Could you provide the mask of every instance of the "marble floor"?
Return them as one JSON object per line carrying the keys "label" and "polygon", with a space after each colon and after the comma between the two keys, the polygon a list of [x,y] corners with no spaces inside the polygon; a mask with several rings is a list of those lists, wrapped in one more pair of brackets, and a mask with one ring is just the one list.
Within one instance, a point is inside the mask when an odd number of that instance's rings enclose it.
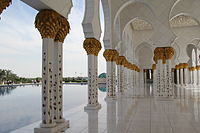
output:
{"label": "marble floor", "polygon": [[[65,133],[200,133],[200,104],[199,100],[195,100],[192,98],[182,97],[174,99],[169,100],[165,99],[156,99],[152,96],[148,95],[144,97],[140,97],[138,98],[125,95],[121,97],[114,101],[110,100],[105,101],[102,97],[100,100],[102,107],[99,111],[90,111],[84,112],[84,105],[74,108],[64,113],[64,117],[68,120],[70,120],[70,128],[65,131]],[[38,126],[40,122],[37,122],[12,132],[10,133],[33,133],[33,129]]]}

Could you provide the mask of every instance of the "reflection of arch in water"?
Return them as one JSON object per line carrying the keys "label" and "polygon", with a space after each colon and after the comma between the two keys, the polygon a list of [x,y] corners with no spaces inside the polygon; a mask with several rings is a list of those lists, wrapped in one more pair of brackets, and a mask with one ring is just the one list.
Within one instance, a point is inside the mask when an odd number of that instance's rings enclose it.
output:
{"label": "reflection of arch in water", "polygon": [[7,87],[0,87],[0,96],[3,96],[11,94],[12,91],[18,87],[15,86],[11,86]]}

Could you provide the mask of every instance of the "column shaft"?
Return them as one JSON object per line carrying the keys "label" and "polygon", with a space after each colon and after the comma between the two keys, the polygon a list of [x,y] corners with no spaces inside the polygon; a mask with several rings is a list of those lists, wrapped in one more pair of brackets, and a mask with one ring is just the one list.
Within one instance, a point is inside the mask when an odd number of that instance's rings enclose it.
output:
{"label": "column shaft", "polygon": [[53,77],[52,73],[53,65],[53,55],[54,39],[43,38],[42,55],[42,122],[41,127],[54,127],[55,125],[55,123],[53,119],[54,114],[53,109]]}
{"label": "column shaft", "polygon": [[97,75],[97,56],[93,55],[88,55],[88,103],[87,107],[94,107],[94,108],[98,106],[99,105],[98,100],[98,90]]}
{"label": "column shaft", "polygon": [[115,62],[107,61],[107,72],[106,83],[107,93],[107,97],[113,97],[113,99],[116,95],[115,84]]}
{"label": "column shaft", "polygon": [[62,42],[55,42],[54,47],[54,55],[53,72],[53,79],[54,95],[54,119],[58,122],[62,122],[64,121],[63,116],[63,82],[62,84],[63,80],[63,46]]}

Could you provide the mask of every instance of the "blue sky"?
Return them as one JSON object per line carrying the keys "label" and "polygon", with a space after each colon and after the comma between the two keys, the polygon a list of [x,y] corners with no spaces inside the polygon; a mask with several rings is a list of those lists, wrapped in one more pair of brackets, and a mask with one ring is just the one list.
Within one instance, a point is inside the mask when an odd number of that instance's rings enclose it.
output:
{"label": "blue sky", "polygon": [[[1,28],[0,37],[1,38],[0,45],[0,69],[9,69],[18,75],[24,77],[36,77],[41,76],[41,61],[42,41],[39,32],[35,29],[34,24],[35,17],[37,13],[37,11],[30,7],[25,4],[19,0],[14,0],[11,5],[2,13],[0,23],[0,30]],[[71,30],[65,41],[64,46],[64,76],[87,76],[87,56],[85,51],[82,46],[84,39],[84,35],[82,29],[81,23],[83,18],[84,12],[84,0],[73,0],[73,7],[69,16],[69,21],[71,26]],[[103,49],[102,49],[99,56],[99,73],[105,72],[105,60],[103,57]],[[101,19],[103,17],[101,11]],[[103,22],[102,25],[103,28]]]}

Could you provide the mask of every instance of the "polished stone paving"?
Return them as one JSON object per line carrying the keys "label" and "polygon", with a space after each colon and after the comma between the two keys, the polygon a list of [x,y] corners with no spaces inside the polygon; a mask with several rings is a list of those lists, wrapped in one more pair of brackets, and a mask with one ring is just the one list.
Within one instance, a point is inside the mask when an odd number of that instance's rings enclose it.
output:
{"label": "polished stone paving", "polygon": [[[70,120],[70,128],[65,131],[65,133],[200,133],[200,104],[199,100],[195,100],[184,96],[179,98],[169,100],[165,99],[156,99],[152,96],[148,96],[137,98],[135,98],[125,95],[115,101],[109,100],[106,101],[102,98],[100,101],[102,108],[98,111],[90,111],[86,113],[83,109],[84,105],[74,108],[64,113],[64,117],[68,120]],[[37,122],[12,132],[10,133],[33,133],[33,129],[38,126],[40,122]]]}

